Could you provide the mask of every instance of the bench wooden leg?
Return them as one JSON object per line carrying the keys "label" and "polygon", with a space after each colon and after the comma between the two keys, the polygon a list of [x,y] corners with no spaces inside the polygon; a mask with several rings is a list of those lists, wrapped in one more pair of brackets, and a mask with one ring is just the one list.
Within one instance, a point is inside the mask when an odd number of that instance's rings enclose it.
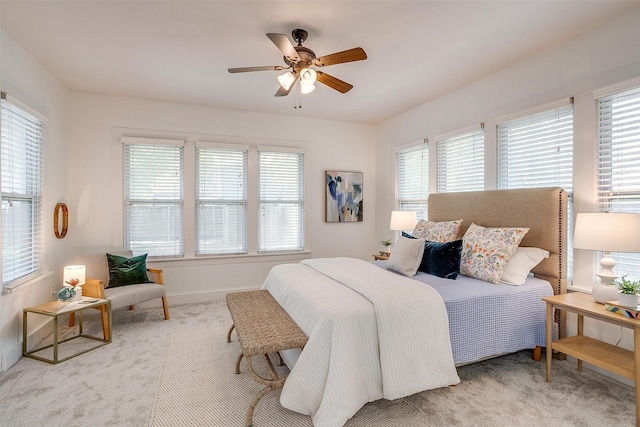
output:
{"label": "bench wooden leg", "polygon": [[235,325],[236,324],[232,324],[227,334],[227,343],[230,343],[231,341],[231,336],[233,329],[234,331]]}

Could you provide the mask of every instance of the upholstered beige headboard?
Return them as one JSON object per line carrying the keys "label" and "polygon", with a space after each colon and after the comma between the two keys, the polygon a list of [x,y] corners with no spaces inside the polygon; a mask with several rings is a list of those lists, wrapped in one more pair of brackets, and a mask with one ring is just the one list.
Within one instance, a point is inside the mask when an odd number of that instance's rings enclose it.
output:
{"label": "upholstered beige headboard", "polygon": [[566,293],[567,255],[567,194],[560,188],[543,188],[508,190],[494,190],[477,192],[437,193],[429,195],[428,204],[428,217],[430,221],[439,221],[464,219],[458,237],[461,238],[471,223],[487,227],[526,227],[531,228],[519,246],[540,247],[550,252],[550,256],[532,270],[535,276],[548,281],[552,284],[555,294]]}

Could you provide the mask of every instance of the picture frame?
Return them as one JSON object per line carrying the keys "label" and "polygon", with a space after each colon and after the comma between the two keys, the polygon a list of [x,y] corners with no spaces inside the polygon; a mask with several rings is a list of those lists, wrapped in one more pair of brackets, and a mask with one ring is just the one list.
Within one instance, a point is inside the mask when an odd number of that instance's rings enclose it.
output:
{"label": "picture frame", "polygon": [[358,171],[325,170],[325,222],[331,223],[336,222],[363,222],[363,173]]}

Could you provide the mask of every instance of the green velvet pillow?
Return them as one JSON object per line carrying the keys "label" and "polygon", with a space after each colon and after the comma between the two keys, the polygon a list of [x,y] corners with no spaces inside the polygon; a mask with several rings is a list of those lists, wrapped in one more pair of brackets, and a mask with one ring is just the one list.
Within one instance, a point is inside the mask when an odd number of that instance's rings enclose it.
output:
{"label": "green velvet pillow", "polygon": [[145,283],[151,283],[148,277],[146,267],[146,262],[147,254],[129,258],[124,257],[107,253],[107,257],[109,273],[109,283],[108,287],[115,287]]}

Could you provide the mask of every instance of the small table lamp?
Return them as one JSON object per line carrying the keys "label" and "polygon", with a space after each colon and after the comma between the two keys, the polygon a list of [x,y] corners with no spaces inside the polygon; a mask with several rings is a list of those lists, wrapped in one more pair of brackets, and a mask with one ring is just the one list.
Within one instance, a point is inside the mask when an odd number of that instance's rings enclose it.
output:
{"label": "small table lamp", "polygon": [[64,267],[63,276],[64,286],[70,286],[75,288],[76,292],[76,296],[79,297],[82,295],[81,286],[85,284],[86,270],[85,265],[73,265]]}
{"label": "small table lamp", "polygon": [[[585,249],[605,252],[600,262],[601,270],[597,275],[601,281],[601,286],[610,284],[619,276],[612,271],[616,263],[611,256],[610,252],[640,252],[640,214],[628,213],[578,213],[576,219],[573,247],[577,249]],[[595,297],[596,289],[594,285],[594,297],[599,302],[604,302]]]}
{"label": "small table lamp", "polygon": [[415,226],[417,221],[416,216],[416,212],[410,211],[391,211],[390,230],[395,231],[402,231],[413,230]]}

